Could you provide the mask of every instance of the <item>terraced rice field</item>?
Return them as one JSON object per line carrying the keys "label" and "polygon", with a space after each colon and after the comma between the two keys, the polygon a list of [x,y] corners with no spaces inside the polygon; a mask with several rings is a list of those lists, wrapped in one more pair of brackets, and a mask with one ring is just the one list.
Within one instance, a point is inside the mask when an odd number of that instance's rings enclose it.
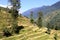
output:
{"label": "terraced rice field", "polygon": [[[13,36],[0,39],[1,40],[54,40],[54,38],[50,37],[50,35],[44,32],[47,30],[47,29],[43,27],[43,28],[40,29],[36,27],[36,30],[32,30],[34,29],[34,27],[30,27],[28,28],[27,26],[26,28],[21,30],[19,35],[17,35]],[[58,36],[58,40],[60,40],[60,36]]]}

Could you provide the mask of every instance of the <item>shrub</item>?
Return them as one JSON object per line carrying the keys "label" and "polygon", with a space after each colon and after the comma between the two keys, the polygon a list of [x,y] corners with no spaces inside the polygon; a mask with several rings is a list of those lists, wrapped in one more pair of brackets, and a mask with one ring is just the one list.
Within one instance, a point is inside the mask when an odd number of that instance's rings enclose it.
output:
{"label": "shrub", "polygon": [[12,36],[12,34],[8,28],[4,28],[3,31],[3,36],[10,37],[8,36]]}
{"label": "shrub", "polygon": [[25,27],[23,26],[16,26],[14,32],[17,34],[19,34],[19,31]]}
{"label": "shrub", "polygon": [[40,12],[38,12],[38,15],[37,24],[40,29],[42,26],[42,22],[43,14],[40,10]]}

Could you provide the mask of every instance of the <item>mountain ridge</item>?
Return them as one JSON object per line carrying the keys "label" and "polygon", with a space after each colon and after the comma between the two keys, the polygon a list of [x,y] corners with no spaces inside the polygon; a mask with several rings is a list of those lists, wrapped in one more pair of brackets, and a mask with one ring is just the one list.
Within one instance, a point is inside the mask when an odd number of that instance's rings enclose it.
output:
{"label": "mountain ridge", "polygon": [[25,16],[29,17],[30,15],[30,11],[33,11],[34,18],[37,18],[37,13],[40,11],[44,12],[43,13],[43,15],[45,15],[49,13],[50,12],[52,12],[56,10],[60,9],[60,1],[58,2],[57,2],[54,4],[50,6],[45,6],[34,8],[31,9],[26,11],[23,13],[21,14],[24,16]]}

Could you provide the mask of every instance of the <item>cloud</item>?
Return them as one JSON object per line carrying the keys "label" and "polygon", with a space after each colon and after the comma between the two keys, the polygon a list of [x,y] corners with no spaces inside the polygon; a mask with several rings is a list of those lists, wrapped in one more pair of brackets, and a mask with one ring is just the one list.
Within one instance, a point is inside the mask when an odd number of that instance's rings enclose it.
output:
{"label": "cloud", "polygon": [[0,4],[0,6],[6,8],[7,6],[8,5],[4,5]]}
{"label": "cloud", "polygon": [[10,10],[12,6],[8,6],[8,7]]}
{"label": "cloud", "polygon": [[[8,8],[7,7],[7,5],[4,5],[0,4],[0,7]],[[8,6],[8,7],[10,10],[12,6],[10,6],[12,5]],[[20,9],[19,11],[19,14],[22,13]]]}
{"label": "cloud", "polygon": [[9,6],[0,4],[1,7],[7,8],[7,6],[10,10],[12,6],[11,5]]}

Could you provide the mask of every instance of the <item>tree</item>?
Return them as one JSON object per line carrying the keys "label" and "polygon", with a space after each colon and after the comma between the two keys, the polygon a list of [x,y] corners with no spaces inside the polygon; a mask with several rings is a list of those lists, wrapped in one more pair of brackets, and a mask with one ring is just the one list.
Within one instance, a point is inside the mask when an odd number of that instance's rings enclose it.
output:
{"label": "tree", "polygon": [[16,29],[18,26],[17,17],[18,19],[18,11],[20,8],[20,0],[9,0],[10,4],[11,2],[12,8],[11,9],[12,11],[11,16],[12,14],[13,21],[12,25],[13,29],[13,31],[16,31]]}
{"label": "tree", "polygon": [[0,13],[1,11],[1,6],[0,8]]}
{"label": "tree", "polygon": [[33,23],[34,23],[33,15],[33,11],[31,11],[30,18],[30,22]]}
{"label": "tree", "polygon": [[22,17],[22,14],[20,12],[19,16]]}
{"label": "tree", "polygon": [[18,11],[20,8],[20,0],[9,0],[10,4],[11,2],[12,8],[11,7],[12,11],[12,16],[16,19],[18,16]]}
{"label": "tree", "polygon": [[47,23],[47,32],[46,33],[50,34],[50,25],[51,24]]}
{"label": "tree", "polygon": [[42,27],[42,22],[43,14],[40,10],[40,12],[38,12],[38,15],[37,24],[39,28]]}

